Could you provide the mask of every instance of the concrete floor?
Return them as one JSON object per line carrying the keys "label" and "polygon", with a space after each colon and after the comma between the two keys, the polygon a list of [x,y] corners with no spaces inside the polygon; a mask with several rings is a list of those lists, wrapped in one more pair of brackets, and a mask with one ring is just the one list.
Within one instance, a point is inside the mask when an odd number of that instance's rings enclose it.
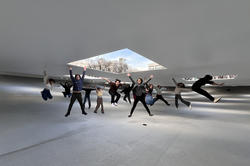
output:
{"label": "concrete floor", "polygon": [[[109,103],[109,96],[105,95],[105,114],[93,114],[93,108],[85,110],[90,114],[86,116],[81,115],[79,105],[76,103],[73,108],[71,116],[65,119],[64,115],[70,100],[62,97],[57,93],[52,101],[44,102],[39,95],[39,88],[28,89],[22,88],[15,88],[15,92],[11,93],[13,89],[2,82],[0,88],[1,96],[0,105],[0,165],[3,166],[153,166],[209,166],[213,165],[224,166],[249,166],[250,160],[250,94],[224,94],[225,98],[219,103],[215,104],[207,102],[207,100],[198,95],[192,93],[185,95],[185,98],[193,102],[193,108],[189,111],[183,104],[178,111],[173,107],[173,99],[171,95],[168,99],[172,106],[166,107],[162,102],[158,102],[155,106],[150,107],[155,116],[149,117],[140,103],[132,118],[127,117],[131,107],[130,105],[122,101],[118,107],[111,107]],[[93,101],[91,105],[95,106],[95,95],[92,96]],[[148,126],[142,126],[145,122]]]}

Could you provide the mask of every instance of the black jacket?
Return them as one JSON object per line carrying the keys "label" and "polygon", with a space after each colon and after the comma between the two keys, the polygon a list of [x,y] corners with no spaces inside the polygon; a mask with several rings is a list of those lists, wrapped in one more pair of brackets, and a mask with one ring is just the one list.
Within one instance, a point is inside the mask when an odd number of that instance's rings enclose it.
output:
{"label": "black jacket", "polygon": [[132,86],[134,87],[133,90],[133,94],[136,96],[142,96],[146,94],[146,92],[145,85],[152,79],[150,79],[145,82],[141,84],[136,83],[132,78],[133,77],[129,77],[132,82]]}

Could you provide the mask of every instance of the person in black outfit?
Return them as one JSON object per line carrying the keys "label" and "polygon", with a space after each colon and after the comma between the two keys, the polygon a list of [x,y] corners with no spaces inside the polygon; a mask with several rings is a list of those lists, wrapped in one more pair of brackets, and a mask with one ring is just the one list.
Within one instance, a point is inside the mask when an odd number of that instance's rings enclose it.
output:
{"label": "person in black outfit", "polygon": [[121,85],[121,80],[117,79],[116,78],[115,82],[113,82],[107,79],[108,78],[102,78],[105,80],[109,83],[110,86],[109,93],[111,96],[111,102],[112,106],[116,106],[118,105],[118,101],[119,101],[121,95],[117,92],[118,89]]}
{"label": "person in black outfit", "polygon": [[83,103],[84,109],[85,107],[86,100],[88,100],[89,110],[91,107],[91,102],[90,97],[91,91],[95,90],[95,89],[89,87],[87,88],[83,88],[83,89],[85,92],[85,94]]}
{"label": "person in black outfit", "polygon": [[69,116],[71,111],[71,109],[76,99],[77,99],[80,105],[82,112],[82,114],[87,115],[87,113],[85,111],[82,101],[82,96],[81,92],[83,87],[83,83],[86,71],[86,67],[84,67],[82,78],[79,74],[74,75],[76,76],[74,77],[73,78],[72,70],[71,66],[69,69],[70,75],[71,81],[72,79],[73,88],[73,92],[70,102],[67,112],[65,115],[65,117]]}
{"label": "person in black outfit", "polygon": [[121,92],[122,93],[126,94],[125,95],[123,99],[123,100],[127,102],[127,97],[129,102],[131,105],[130,93],[133,88],[133,84],[131,87],[129,84],[126,84],[124,88]]}
{"label": "person in black outfit", "polygon": [[153,75],[151,75],[149,79],[144,83],[143,84],[143,80],[142,78],[138,78],[136,83],[132,78],[130,73],[129,75],[128,73],[128,76],[132,82],[134,87],[133,89],[133,93],[135,97],[135,99],[133,105],[133,106],[129,115],[127,116],[130,117],[131,117],[136,107],[138,102],[140,101],[143,105],[147,111],[149,115],[149,116],[153,116],[153,114],[152,114],[147,106],[146,102],[145,101],[146,91],[145,86],[153,77]]}
{"label": "person in black outfit", "polygon": [[61,85],[65,90],[66,91],[62,92],[65,98],[68,96],[70,99],[71,95],[71,90],[70,90],[73,85],[68,82],[63,83],[65,84],[61,83],[60,83]]}
{"label": "person in black outfit", "polygon": [[211,101],[215,103],[217,103],[221,98],[222,97],[216,98],[216,99],[212,96],[206,91],[200,88],[203,86],[207,84],[215,85],[219,85],[220,86],[224,85],[224,83],[219,84],[212,81],[213,77],[210,75],[206,75],[205,77],[201,78],[192,85],[192,90],[206,97]]}

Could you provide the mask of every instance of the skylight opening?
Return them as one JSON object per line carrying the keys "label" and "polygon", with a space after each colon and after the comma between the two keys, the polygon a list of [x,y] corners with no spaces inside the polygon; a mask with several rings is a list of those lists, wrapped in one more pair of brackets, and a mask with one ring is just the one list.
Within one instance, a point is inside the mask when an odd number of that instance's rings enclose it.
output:
{"label": "skylight opening", "polygon": [[167,69],[167,68],[143,56],[138,54],[135,52],[131,50],[126,48],[127,49],[124,49],[105,54],[97,56],[92,57],[87,59],[80,60],[68,63],[68,65],[74,66],[81,67],[87,66],[87,68],[100,71],[113,73],[116,74],[120,74],[134,72],[150,71],[155,70],[163,70]]}

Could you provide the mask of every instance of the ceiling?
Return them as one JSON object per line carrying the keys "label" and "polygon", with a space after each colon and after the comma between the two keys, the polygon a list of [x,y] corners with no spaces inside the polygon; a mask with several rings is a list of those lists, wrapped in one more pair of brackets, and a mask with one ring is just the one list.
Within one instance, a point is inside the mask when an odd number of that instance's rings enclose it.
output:
{"label": "ceiling", "polygon": [[[154,71],[156,83],[171,84],[171,77],[179,78],[196,76],[200,77],[205,74],[219,75],[224,74],[239,74],[236,80],[225,81],[227,85],[250,85],[249,65],[250,59],[250,0],[244,0],[125,0],[21,0],[0,0],[0,72],[7,72],[33,74],[41,74],[45,68],[52,76],[68,74],[66,63],[126,48],[130,49],[168,68],[163,71]],[[113,77],[120,77],[124,79],[124,75],[119,76],[87,70],[90,75]],[[148,76],[150,74],[143,72],[136,75]],[[74,69],[77,73],[80,69]]]}

